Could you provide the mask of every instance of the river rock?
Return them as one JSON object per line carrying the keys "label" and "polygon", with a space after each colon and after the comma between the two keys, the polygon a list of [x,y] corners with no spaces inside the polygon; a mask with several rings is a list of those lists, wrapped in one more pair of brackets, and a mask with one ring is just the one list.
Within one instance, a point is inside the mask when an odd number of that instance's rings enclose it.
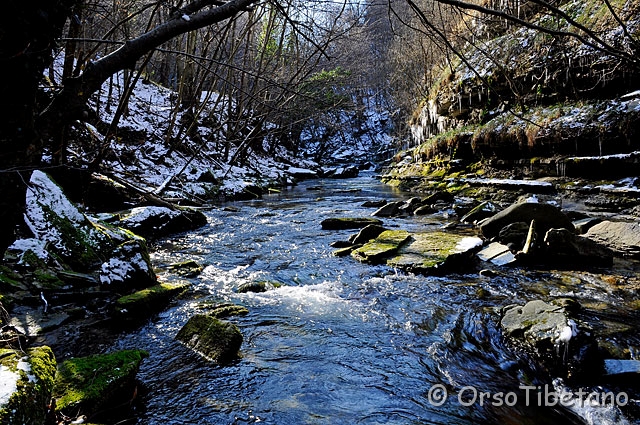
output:
{"label": "river rock", "polygon": [[576,234],[581,235],[586,234],[590,228],[602,222],[602,218],[596,217],[586,217],[572,222],[576,231]]}
{"label": "river rock", "polygon": [[56,372],[56,361],[53,353],[49,347],[43,346],[28,349],[23,351],[0,349],[0,423],[8,425],[39,424],[44,423],[53,388],[54,379]]}
{"label": "river rock", "polygon": [[498,235],[498,241],[503,244],[508,245],[517,251],[522,249],[526,241],[530,227],[530,223],[520,222],[516,222],[508,225],[501,229]]}
{"label": "river rock", "polygon": [[207,315],[196,315],[191,318],[177,334],[176,339],[203,356],[208,359],[222,365],[228,363],[236,358],[243,340],[242,335],[237,327],[232,324]]}
{"label": "river rock", "polygon": [[398,250],[396,255],[387,261],[388,265],[418,273],[423,273],[427,274],[453,272],[467,270],[472,263],[470,259],[472,252],[482,245],[482,240],[476,237],[472,237],[443,232],[422,232],[412,234],[408,242]]}
{"label": "river rock", "polygon": [[385,200],[380,200],[376,201],[368,200],[370,201],[366,201],[360,205],[363,207],[370,208],[379,208],[387,204],[387,201]]}
{"label": "river rock", "polygon": [[640,223],[634,222],[622,222],[605,221],[595,225],[589,229],[585,235],[586,237],[599,243],[609,248],[620,255],[628,256],[636,258],[640,258]]}
{"label": "river rock", "polygon": [[122,244],[113,251],[109,260],[103,263],[99,271],[99,278],[101,285],[108,287],[114,290],[119,290],[123,288],[130,288],[141,289],[157,284],[157,279],[144,241],[139,241],[133,240]]}
{"label": "river rock", "polygon": [[258,293],[265,292],[278,286],[280,284],[275,285],[271,282],[265,281],[249,281],[242,284],[238,286],[237,291],[239,293],[247,293],[251,292],[254,293]]}
{"label": "river rock", "polygon": [[495,265],[501,266],[513,263],[516,261],[515,255],[514,255],[509,247],[505,245],[501,244],[497,242],[493,242],[478,252],[477,255],[479,259],[486,262],[490,262]]}
{"label": "river rock", "polygon": [[461,222],[466,223],[474,223],[493,215],[498,211],[498,207],[493,203],[489,201],[484,201],[472,209],[466,214],[461,218]]}
{"label": "river rock", "polygon": [[417,197],[413,197],[403,203],[399,208],[398,213],[400,215],[413,215],[415,210],[422,206],[422,202],[421,198]]}
{"label": "river rock", "polygon": [[137,234],[146,238],[156,238],[170,234],[182,232],[195,229],[208,223],[206,217],[202,212],[196,210],[183,208],[175,210],[166,207],[152,206],[145,206],[132,209],[122,216],[118,222],[118,226],[128,229]]}
{"label": "river rock", "polygon": [[547,261],[556,264],[560,264],[564,266],[575,265],[588,266],[603,266],[607,267],[613,265],[613,252],[606,247],[592,240],[585,237],[576,235],[566,229],[550,229],[545,236],[544,242],[546,246],[546,251]]}
{"label": "river rock", "polygon": [[53,393],[57,408],[67,415],[75,415],[79,411],[86,415],[90,415],[99,411],[108,406],[130,401],[134,397],[135,386],[135,377],[144,358],[148,357],[148,353],[142,350],[124,350],[106,354],[102,354],[66,360],[58,366]]}
{"label": "river rock", "polygon": [[482,220],[479,225],[484,237],[491,238],[498,235],[501,229],[512,223],[521,222],[530,223],[535,219],[536,226],[536,230],[539,236],[538,240],[543,240],[545,234],[551,228],[565,228],[571,231],[575,231],[573,225],[569,218],[556,207],[550,204],[536,203],[521,203],[514,204],[502,211],[486,219]]}
{"label": "river rock", "polygon": [[548,369],[553,373],[557,373],[564,377],[579,379],[601,368],[601,359],[597,352],[597,345],[588,332],[578,326],[575,320],[571,318],[565,308],[538,300],[527,302],[524,306],[513,306],[506,308],[500,322],[505,335],[518,345],[524,347]]}
{"label": "river rock", "polygon": [[204,267],[200,264],[193,260],[188,260],[177,263],[169,264],[168,268],[171,272],[180,276],[188,278],[197,276],[203,271]]}
{"label": "river rock", "polygon": [[345,167],[340,167],[328,170],[324,173],[324,177],[336,179],[340,179],[353,178],[358,177],[360,169],[356,166],[347,166]]}
{"label": "river rock", "polygon": [[365,227],[371,224],[381,225],[383,221],[367,217],[357,217],[355,218],[329,218],[322,221],[321,224],[322,229],[327,230],[335,230],[356,229],[360,229]]}
{"label": "river rock", "polygon": [[345,257],[350,255],[354,250],[359,248],[363,246],[363,244],[355,244],[357,245],[352,245],[335,250],[332,254],[333,256],[340,257]]}
{"label": "river rock", "polygon": [[373,240],[354,250],[351,254],[354,258],[362,262],[374,264],[384,263],[386,259],[396,252],[399,248],[402,245],[408,241],[410,237],[409,232],[402,230],[386,230]]}
{"label": "river rock", "polygon": [[370,215],[380,217],[392,217],[398,215],[400,208],[404,205],[404,201],[393,201],[395,202],[390,202],[381,207]]}
{"label": "river rock", "polygon": [[419,207],[414,211],[414,215],[419,216],[431,214],[437,212],[438,210],[431,205],[424,205]]}
{"label": "river rock", "polygon": [[153,314],[162,310],[171,300],[184,294],[191,287],[190,283],[186,282],[172,283],[161,283],[119,298],[116,302],[115,307],[116,319],[137,320],[146,318]]}
{"label": "river rock", "polygon": [[383,226],[372,224],[361,229],[359,233],[350,241],[353,245],[358,244],[363,244],[377,237],[386,230]]}

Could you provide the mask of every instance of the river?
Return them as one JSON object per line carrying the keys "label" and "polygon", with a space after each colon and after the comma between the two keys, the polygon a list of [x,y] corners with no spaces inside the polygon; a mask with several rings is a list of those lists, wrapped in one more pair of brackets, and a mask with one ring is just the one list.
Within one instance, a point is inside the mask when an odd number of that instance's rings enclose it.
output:
{"label": "river", "polygon": [[[319,424],[566,424],[577,423],[628,424],[616,408],[571,408],[538,404],[537,396],[550,382],[525,355],[506,344],[499,330],[499,307],[545,296],[573,294],[563,275],[554,273],[512,273],[490,279],[476,274],[433,277],[406,275],[384,266],[368,266],[349,258],[333,258],[330,242],[348,237],[353,231],[323,231],[319,223],[327,217],[368,216],[373,211],[360,205],[367,200],[409,198],[408,194],[393,191],[368,175],[357,179],[309,181],[289,190],[251,201],[229,203],[230,211],[222,208],[207,211],[209,224],[196,231],[157,242],[152,258],[159,267],[191,258],[207,266],[201,275],[193,279],[194,293],[138,330],[119,339],[113,348],[144,348],[150,353],[138,375],[145,389],[137,415],[139,424],[230,424],[261,423],[284,425]],[[250,314],[228,319],[238,325],[244,337],[240,360],[224,368],[213,365],[174,340],[176,333],[203,302],[232,302],[248,307]],[[438,228],[448,221],[446,214],[421,218],[385,220],[385,226],[412,229]],[[241,283],[258,280],[278,281],[282,286],[263,293],[238,294],[235,290]],[[584,283],[580,276],[582,298],[616,304],[615,295],[602,300],[601,282]],[[493,397],[480,404],[480,391]],[[509,395],[501,404],[497,394]],[[537,387],[535,392],[525,389],[526,385]]]}

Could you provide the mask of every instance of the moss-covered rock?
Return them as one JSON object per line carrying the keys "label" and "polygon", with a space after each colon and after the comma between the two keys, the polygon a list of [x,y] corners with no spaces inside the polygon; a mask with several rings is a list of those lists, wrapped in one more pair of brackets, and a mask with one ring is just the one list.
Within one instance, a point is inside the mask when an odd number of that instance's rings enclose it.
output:
{"label": "moss-covered rock", "polygon": [[384,263],[386,259],[398,251],[401,246],[409,240],[410,236],[409,232],[402,230],[386,230],[380,234],[377,238],[372,241],[365,244],[361,247],[354,250],[351,254],[354,258],[360,261],[375,264]]}
{"label": "moss-covered rock", "polygon": [[177,263],[169,265],[168,269],[172,272],[178,275],[185,277],[195,277],[203,271],[204,267],[195,261],[193,260],[189,260]]}
{"label": "moss-covered rock", "polygon": [[121,319],[137,319],[144,318],[163,309],[168,304],[170,300],[183,294],[188,290],[191,285],[187,282],[179,283],[162,283],[133,293],[122,297],[116,301],[115,310],[117,317]]}
{"label": "moss-covered rock", "polygon": [[54,355],[49,347],[44,346],[27,349],[26,354],[15,350],[0,350],[0,423],[8,425],[19,424],[40,424],[44,423],[56,373],[56,363]]}
{"label": "moss-covered rock", "polygon": [[229,303],[214,303],[209,302],[198,305],[198,307],[206,311],[208,315],[216,318],[220,319],[233,316],[243,316],[248,314],[249,310],[245,307],[240,305]]}
{"label": "moss-covered rock", "polygon": [[482,245],[482,240],[476,237],[462,235],[444,232],[426,232],[412,234],[409,242],[399,249],[396,255],[386,261],[390,266],[422,273],[431,273],[437,271],[465,271],[470,262],[469,258],[472,251]]}
{"label": "moss-covered rock", "polygon": [[142,360],[148,356],[147,352],[140,350],[125,350],[117,352],[86,357],[69,359],[58,366],[53,395],[58,409],[63,412],[80,409],[86,414],[94,413],[114,399],[132,391],[135,384],[135,378]]}
{"label": "moss-covered rock", "polygon": [[238,327],[232,324],[207,315],[196,315],[191,318],[177,334],[176,339],[203,356],[208,359],[222,365],[230,362],[238,357],[238,351],[242,343],[243,338]]}
{"label": "moss-covered rock", "polygon": [[373,224],[381,225],[383,221],[367,217],[345,217],[343,218],[330,218],[326,219],[321,222],[322,229],[327,230],[361,229],[368,225]]}

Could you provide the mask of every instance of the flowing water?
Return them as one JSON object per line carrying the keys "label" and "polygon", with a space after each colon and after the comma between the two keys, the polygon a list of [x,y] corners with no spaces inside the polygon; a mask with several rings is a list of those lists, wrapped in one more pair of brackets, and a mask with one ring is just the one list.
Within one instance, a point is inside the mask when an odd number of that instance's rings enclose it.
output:
{"label": "flowing water", "polygon": [[[193,282],[196,294],[182,301],[134,333],[121,338],[113,348],[145,348],[150,354],[141,367],[139,378],[147,390],[137,416],[139,424],[228,424],[263,423],[283,425],[323,424],[515,424],[627,423],[617,408],[577,409],[541,406],[522,385],[544,386],[549,381],[527,357],[504,343],[500,332],[496,308],[546,295],[565,295],[580,285],[580,292],[595,302],[617,302],[610,290],[606,301],[599,300],[602,282],[589,283],[578,277],[572,285],[562,275],[532,273],[490,278],[473,275],[430,277],[402,274],[387,267],[363,265],[350,258],[334,258],[329,242],[346,239],[354,231],[324,231],[319,223],[327,217],[368,216],[373,210],[361,207],[363,201],[409,197],[392,191],[369,176],[351,180],[306,182],[294,189],[258,200],[232,203],[239,211],[212,210],[208,213],[209,225],[194,232],[164,240],[156,246],[153,261],[160,266],[192,258],[207,267]],[[226,367],[216,367],[173,339],[180,328],[205,302],[231,302],[248,307],[248,316],[229,318],[239,326],[244,337],[240,360]],[[446,213],[425,218],[385,220],[385,225],[413,229],[436,229],[447,222]],[[267,292],[243,294],[234,291],[241,283],[262,280],[279,282],[281,286]],[[512,394],[506,403],[480,401],[479,392]],[[322,190],[306,190],[319,184]]]}

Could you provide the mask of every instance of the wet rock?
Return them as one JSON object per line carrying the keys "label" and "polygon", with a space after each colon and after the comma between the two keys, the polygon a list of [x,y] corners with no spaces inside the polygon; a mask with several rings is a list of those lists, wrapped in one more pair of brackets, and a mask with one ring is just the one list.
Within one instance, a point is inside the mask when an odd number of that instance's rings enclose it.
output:
{"label": "wet rock", "polygon": [[599,243],[609,248],[620,255],[640,258],[640,223],[634,222],[619,222],[606,221],[592,226],[584,236]]}
{"label": "wet rock", "polygon": [[199,228],[207,223],[206,215],[199,211],[190,209],[185,209],[173,210],[166,207],[149,206],[133,208],[125,215],[120,218],[118,225],[146,238],[156,238],[170,234],[182,232]]}
{"label": "wet rock", "polygon": [[533,219],[536,223],[536,231],[538,236],[538,240],[543,240],[545,234],[551,228],[565,228],[571,231],[575,231],[573,225],[569,218],[556,207],[550,204],[532,203],[521,203],[514,204],[502,211],[488,218],[483,220],[479,224],[484,237],[491,238],[498,235],[501,229],[512,223],[521,222],[530,223]]}
{"label": "wet rock", "polygon": [[133,293],[119,298],[115,304],[115,313],[117,318],[121,320],[130,320],[143,319],[164,309],[171,300],[184,294],[191,286],[187,281],[180,283],[162,283]]}
{"label": "wet rock", "polygon": [[576,234],[581,235],[586,234],[590,228],[597,224],[601,223],[603,220],[598,217],[589,217],[576,220],[572,222],[576,231]]}
{"label": "wet rock", "polygon": [[28,349],[23,351],[0,349],[0,423],[8,425],[37,424],[44,423],[53,388],[54,379],[56,372],[56,363],[54,355],[49,347],[44,346]]}
{"label": "wet rock", "polygon": [[366,201],[362,204],[361,205],[362,207],[371,208],[379,208],[387,204],[387,201],[385,200],[381,200],[377,201]]}
{"label": "wet rock", "polygon": [[133,394],[135,390],[135,377],[144,358],[148,357],[148,353],[141,350],[124,350],[111,353],[69,359],[58,366],[53,394],[58,409],[68,415],[75,415],[79,411],[86,415],[90,415],[99,411],[105,407],[129,401],[133,398]]}
{"label": "wet rock", "polygon": [[363,246],[362,244],[355,244],[357,245],[352,245],[336,250],[332,253],[333,256],[340,257],[345,257],[351,254],[354,250],[359,248]]}
{"label": "wet rock", "polygon": [[465,215],[459,220],[464,223],[474,223],[493,215],[498,211],[498,207],[493,203],[489,201],[484,201],[472,209]]}
{"label": "wet rock", "polygon": [[168,269],[174,273],[180,276],[189,278],[198,276],[202,271],[204,267],[193,260],[188,260],[183,262],[175,263],[169,265]]}
{"label": "wet rock", "polygon": [[330,243],[330,246],[334,248],[339,248],[339,249],[343,248],[347,248],[353,246],[352,242],[348,241],[344,241],[340,240],[341,241],[335,241]]}
{"label": "wet rock", "polygon": [[412,197],[401,205],[398,210],[398,215],[413,215],[414,211],[418,208],[422,206],[422,202],[420,198],[416,197]]}
{"label": "wet rock", "polygon": [[640,360],[629,360],[609,359],[605,359],[604,362],[605,376],[612,377],[617,377],[626,376],[636,384],[638,377],[640,377]]}
{"label": "wet rock", "polygon": [[501,244],[497,242],[493,242],[478,252],[477,255],[480,260],[493,263],[494,265],[501,266],[513,263],[516,261],[515,255],[514,255],[509,247],[505,245]]}
{"label": "wet rock", "polygon": [[380,234],[377,238],[372,241],[365,244],[359,248],[354,250],[351,254],[354,258],[362,262],[374,264],[384,263],[386,259],[396,252],[401,246],[409,240],[410,236],[409,232],[402,230],[386,230]]}
{"label": "wet rock", "polygon": [[242,284],[238,286],[237,291],[239,293],[247,293],[251,292],[256,293],[266,292],[268,290],[273,289],[280,284],[275,285],[271,282],[265,281],[250,281]]}
{"label": "wet rock", "polygon": [[386,229],[380,225],[372,224],[361,229],[359,233],[350,241],[353,244],[363,244],[379,236],[383,232],[388,229]]}
{"label": "wet rock", "polygon": [[431,205],[425,205],[418,207],[413,213],[414,215],[419,216],[431,214],[437,212],[438,210]]}
{"label": "wet rock", "polygon": [[243,340],[242,335],[237,327],[232,324],[207,315],[196,315],[191,318],[177,334],[176,339],[206,358],[219,364],[224,365],[237,358],[239,350]]}
{"label": "wet rock", "polygon": [[398,250],[397,254],[387,261],[388,265],[418,273],[423,273],[427,274],[466,271],[472,266],[471,253],[482,245],[482,240],[476,237],[472,237],[443,232],[424,232],[412,234],[408,242]]}
{"label": "wet rock", "polygon": [[14,309],[11,319],[9,323],[12,327],[27,337],[32,338],[39,336],[49,331],[54,330],[69,322],[72,318],[67,313],[58,311],[56,312],[44,312],[44,309],[33,309],[24,307]]}
{"label": "wet rock", "polygon": [[367,225],[374,224],[381,225],[383,221],[367,217],[357,217],[355,218],[329,218],[322,221],[321,224],[322,229],[327,230],[335,230],[356,229],[360,229],[366,227]]}
{"label": "wet rock", "polygon": [[250,312],[246,307],[235,304],[229,303],[220,303],[222,304],[217,304],[200,306],[208,311],[208,315],[220,319],[235,316],[242,316],[246,315]]}
{"label": "wet rock", "polygon": [[527,303],[523,306],[513,306],[506,308],[500,322],[505,335],[518,345],[523,347],[553,374],[558,374],[563,377],[579,380],[588,375],[593,378],[593,373],[601,369],[601,359],[597,351],[597,345],[587,330],[578,325],[576,321],[572,319],[566,309],[561,306],[550,304],[540,300],[535,300]]}
{"label": "wet rock", "polygon": [[564,266],[603,266],[607,267],[613,265],[613,252],[604,246],[592,240],[582,236],[578,236],[566,229],[550,229],[545,236],[544,242],[546,245],[546,255],[548,263],[558,264]]}
{"label": "wet rock", "polygon": [[422,205],[431,205],[436,203],[440,201],[450,203],[454,201],[454,195],[447,191],[437,191],[422,199],[421,202]]}
{"label": "wet rock", "polygon": [[390,202],[381,207],[370,215],[380,217],[392,217],[398,215],[400,208],[404,205],[404,201],[396,201],[394,202]]}

